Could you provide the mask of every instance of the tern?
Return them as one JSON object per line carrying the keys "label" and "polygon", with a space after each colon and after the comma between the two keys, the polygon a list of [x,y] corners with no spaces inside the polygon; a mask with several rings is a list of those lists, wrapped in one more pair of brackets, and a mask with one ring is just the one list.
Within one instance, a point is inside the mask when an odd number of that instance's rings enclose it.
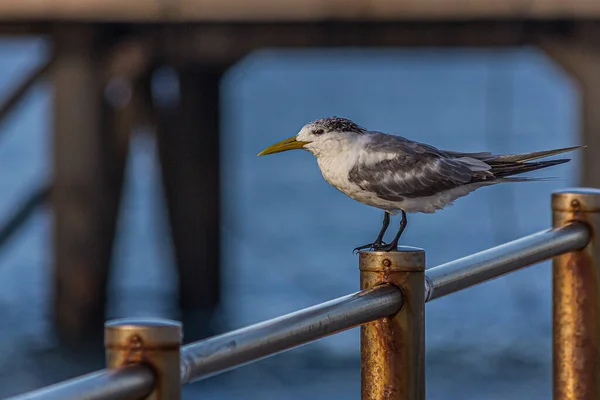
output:
{"label": "tern", "polygon": [[[358,202],[384,210],[383,224],[374,242],[355,248],[355,251],[370,249],[378,251],[390,251],[397,250],[399,240],[407,225],[407,213],[433,213],[450,205],[456,200],[479,188],[505,182],[535,181],[541,179],[511,176],[565,163],[571,159],[559,159],[544,161],[534,161],[550,156],[575,150],[585,146],[580,146],[518,154],[495,154],[488,152],[470,153],[444,150],[399,136],[368,130],[348,119],[339,117],[327,117],[308,123],[294,136],[265,148],[258,156],[298,149],[306,150],[315,156],[324,179],[332,186]],[[383,239],[390,223],[390,215],[402,214],[400,226],[393,240],[388,245]]]}

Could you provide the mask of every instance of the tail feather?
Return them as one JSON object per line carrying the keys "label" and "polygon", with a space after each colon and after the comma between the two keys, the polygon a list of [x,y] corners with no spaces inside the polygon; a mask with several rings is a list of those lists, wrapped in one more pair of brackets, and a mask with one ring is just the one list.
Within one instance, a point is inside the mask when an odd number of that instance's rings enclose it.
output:
{"label": "tail feather", "polygon": [[486,161],[509,162],[521,163],[551,156],[568,152],[580,149],[586,147],[585,145],[583,146],[577,146],[565,148],[542,151],[535,152],[529,153],[516,154],[512,154],[496,156]]}
{"label": "tail feather", "polygon": [[505,178],[510,176],[533,171],[565,163],[570,161],[570,159],[558,159],[554,160],[535,162],[500,162],[502,163],[491,162],[491,171],[495,178]]}
{"label": "tail feather", "polygon": [[576,146],[572,147],[534,152],[530,153],[502,155],[494,156],[483,161],[490,166],[490,171],[495,179],[500,179],[504,181],[512,181],[539,180],[534,178],[508,178],[508,177],[549,167],[569,162],[571,159],[560,159],[544,161],[531,161],[546,157],[576,150],[586,147],[587,146]]}
{"label": "tail feather", "polygon": [[499,181],[502,182],[514,183],[517,182],[537,182],[541,181],[543,182],[556,181],[561,179],[562,178],[554,177],[539,177],[541,178],[533,177],[507,177],[503,178],[500,178]]}

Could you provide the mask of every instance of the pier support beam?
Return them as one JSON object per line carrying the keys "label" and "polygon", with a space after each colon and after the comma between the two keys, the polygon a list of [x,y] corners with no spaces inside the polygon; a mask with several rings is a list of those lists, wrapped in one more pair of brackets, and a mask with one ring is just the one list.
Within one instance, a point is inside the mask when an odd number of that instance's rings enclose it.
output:
{"label": "pier support beam", "polygon": [[596,155],[600,145],[600,114],[597,109],[600,102],[600,25],[594,24],[579,23],[574,30],[559,37],[544,37],[540,41],[541,47],[568,73],[573,76],[578,84],[580,94],[581,120],[580,130],[582,143],[588,145],[588,151],[582,152],[583,161],[581,171],[580,185],[590,187],[600,187],[600,176],[597,172],[600,168],[600,160]]}
{"label": "pier support beam", "polygon": [[178,70],[179,96],[176,104],[163,106],[159,111],[158,134],[159,153],[169,217],[179,276],[179,303],[186,332],[185,338],[186,342],[200,339],[213,334],[209,324],[220,299],[220,247],[219,130],[220,106],[219,86],[223,69],[216,67],[186,67]]}
{"label": "pier support beam", "polygon": [[106,53],[101,34],[94,25],[65,25],[54,31],[54,41],[57,55],[53,71],[54,95],[54,138],[53,149],[54,183],[51,195],[54,214],[54,315],[59,336],[70,343],[79,341],[93,334],[101,337],[105,316],[106,288],[129,140],[129,132],[113,128],[115,113],[104,101],[104,86],[105,80],[103,68]]}

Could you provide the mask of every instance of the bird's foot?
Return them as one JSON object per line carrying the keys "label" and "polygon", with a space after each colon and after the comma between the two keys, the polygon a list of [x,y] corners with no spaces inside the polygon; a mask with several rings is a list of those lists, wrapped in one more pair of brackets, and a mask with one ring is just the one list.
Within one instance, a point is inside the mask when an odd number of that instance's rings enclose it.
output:
{"label": "bird's foot", "polygon": [[398,243],[389,243],[391,244],[381,246],[381,247],[376,250],[386,252],[397,251],[398,249]]}
{"label": "bird's foot", "polygon": [[353,250],[353,253],[357,253],[361,250],[368,249],[376,251],[379,251],[383,249],[388,247],[388,246],[385,242],[381,241],[378,241],[364,245],[358,247]]}

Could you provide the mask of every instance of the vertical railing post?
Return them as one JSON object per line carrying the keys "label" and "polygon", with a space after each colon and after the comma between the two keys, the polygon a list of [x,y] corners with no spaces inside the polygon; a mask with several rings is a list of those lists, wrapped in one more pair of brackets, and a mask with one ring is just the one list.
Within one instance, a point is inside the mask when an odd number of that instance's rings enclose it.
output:
{"label": "vertical railing post", "polygon": [[181,399],[180,356],[180,351],[182,336],[181,324],[177,322],[163,319],[120,319],[107,322],[105,328],[106,361],[108,368],[119,368],[130,364],[145,363],[155,372],[155,388],[145,400],[176,400]]}
{"label": "vertical railing post", "polygon": [[395,285],[402,291],[403,303],[401,310],[394,315],[361,326],[361,366],[362,400],[425,400],[425,365],[424,314],[425,304],[424,299],[425,283],[424,279],[425,255],[424,250],[406,247],[394,252],[359,252],[361,289],[369,288],[380,284],[387,283]]}
{"label": "vertical railing post", "polygon": [[552,195],[553,227],[559,227],[579,220],[591,229],[590,242],[584,249],[559,256],[553,259],[553,391],[555,400],[593,400],[600,399],[600,239],[600,190],[583,188],[557,192]]}

